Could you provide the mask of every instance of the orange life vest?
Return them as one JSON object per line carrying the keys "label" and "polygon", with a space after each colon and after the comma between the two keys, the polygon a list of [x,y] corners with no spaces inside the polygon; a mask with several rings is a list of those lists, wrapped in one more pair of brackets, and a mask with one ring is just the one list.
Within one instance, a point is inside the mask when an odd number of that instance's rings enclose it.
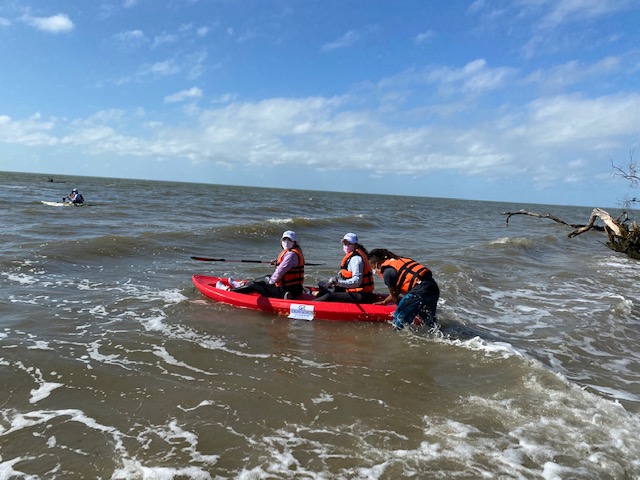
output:
{"label": "orange life vest", "polygon": [[285,288],[285,290],[294,285],[303,285],[304,277],[304,257],[301,249],[298,245],[294,245],[292,248],[283,250],[279,255],[276,261],[276,267],[280,265],[286,253],[290,251],[294,252],[298,257],[298,265],[288,270],[276,284],[276,286],[281,286]]}
{"label": "orange life vest", "polygon": [[353,256],[360,256],[363,260],[364,265],[361,283],[358,287],[350,288],[346,288],[346,292],[361,292],[365,293],[374,291],[374,282],[372,270],[366,254],[360,248],[356,248],[354,251],[345,255],[341,263],[341,268],[340,275],[344,278],[351,278],[354,274],[347,269],[349,261]]}
{"label": "orange life vest", "polygon": [[405,294],[407,293],[418,284],[418,281],[432,277],[431,271],[426,267],[409,258],[400,258],[396,259],[388,259],[383,262],[380,267],[380,273],[382,277],[385,268],[391,267],[397,270],[398,274],[398,279],[395,288],[399,294]]}

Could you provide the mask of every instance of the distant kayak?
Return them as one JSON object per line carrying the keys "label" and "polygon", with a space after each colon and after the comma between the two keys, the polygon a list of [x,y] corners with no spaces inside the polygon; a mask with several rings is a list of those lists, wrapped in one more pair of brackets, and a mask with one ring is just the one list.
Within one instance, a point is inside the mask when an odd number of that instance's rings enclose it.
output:
{"label": "distant kayak", "polygon": [[[248,294],[238,293],[224,289],[229,287],[227,279],[218,277],[198,275],[192,275],[193,283],[198,290],[208,297],[216,301],[237,307],[257,310],[286,316],[293,319],[310,320],[316,319],[320,320],[354,322],[387,322],[392,320],[395,305],[381,305],[334,302],[315,302],[310,294],[304,294],[296,299],[284,299],[264,297],[254,293]],[[378,300],[386,299],[386,295],[378,294]],[[218,281],[225,288],[217,288]],[[313,291],[317,287],[307,287],[309,291]]]}
{"label": "distant kayak", "polygon": [[78,207],[86,205],[83,203],[77,204],[79,203],[63,202],[42,201],[41,202],[43,205],[60,207],[61,206],[71,206]]}

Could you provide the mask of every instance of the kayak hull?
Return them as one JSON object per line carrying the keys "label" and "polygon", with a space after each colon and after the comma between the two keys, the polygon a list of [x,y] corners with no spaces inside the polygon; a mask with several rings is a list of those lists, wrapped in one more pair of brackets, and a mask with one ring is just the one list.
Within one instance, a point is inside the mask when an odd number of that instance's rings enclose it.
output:
{"label": "kayak hull", "polygon": [[[227,280],[219,277],[199,275],[193,275],[192,279],[196,288],[206,296],[218,302],[241,308],[251,309],[286,316],[290,318],[306,320],[319,320],[353,322],[388,322],[392,320],[395,305],[380,305],[334,302],[321,302],[313,301],[313,297],[309,295],[296,299],[284,299],[264,297],[257,294],[243,294],[215,287],[219,281],[228,286]],[[380,299],[385,299],[386,295],[379,295]]]}
{"label": "kayak hull", "polygon": [[40,201],[43,205],[60,207],[63,206],[82,206],[85,204],[76,204],[69,202],[60,202],[44,201]]}

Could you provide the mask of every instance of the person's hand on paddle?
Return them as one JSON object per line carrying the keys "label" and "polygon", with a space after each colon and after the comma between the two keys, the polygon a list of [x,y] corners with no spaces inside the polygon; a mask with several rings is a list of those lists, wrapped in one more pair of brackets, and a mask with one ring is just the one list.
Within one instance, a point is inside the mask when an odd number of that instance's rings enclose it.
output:
{"label": "person's hand on paddle", "polygon": [[329,278],[327,284],[328,282],[328,287],[334,287],[338,284],[338,280],[336,276]]}

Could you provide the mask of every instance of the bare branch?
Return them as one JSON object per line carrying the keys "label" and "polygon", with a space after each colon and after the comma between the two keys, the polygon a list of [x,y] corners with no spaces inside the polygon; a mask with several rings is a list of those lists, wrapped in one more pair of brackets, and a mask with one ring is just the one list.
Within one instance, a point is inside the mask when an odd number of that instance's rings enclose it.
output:
{"label": "bare branch", "polygon": [[630,181],[632,187],[637,187],[640,183],[640,175],[638,171],[638,166],[633,157],[634,151],[631,149],[629,162],[626,170],[622,169],[623,168],[617,166],[611,161],[612,168],[614,171],[614,176],[619,176],[625,179]]}
{"label": "bare branch", "polygon": [[[613,250],[627,255],[632,258],[640,260],[640,228],[637,222],[629,219],[626,211],[624,211],[614,220],[608,212],[599,208],[595,208],[592,212],[589,221],[586,225],[582,225],[570,224],[550,214],[540,214],[529,212],[522,210],[515,212],[505,212],[502,214],[507,216],[506,221],[507,225],[511,216],[518,215],[526,215],[539,218],[547,218],[564,225],[570,226],[575,229],[567,235],[570,239],[592,229],[600,231],[605,231],[609,239],[605,246]],[[601,219],[604,223],[604,227],[595,224],[597,218]]]}
{"label": "bare branch", "polygon": [[516,212],[504,212],[503,215],[507,215],[505,222],[508,224],[510,217],[516,215],[525,215],[540,218],[547,218],[552,220],[558,223],[569,226],[575,229],[583,227],[585,225],[577,224],[570,224],[552,215],[547,213],[545,214],[541,214],[529,212],[524,210],[521,210]]}

